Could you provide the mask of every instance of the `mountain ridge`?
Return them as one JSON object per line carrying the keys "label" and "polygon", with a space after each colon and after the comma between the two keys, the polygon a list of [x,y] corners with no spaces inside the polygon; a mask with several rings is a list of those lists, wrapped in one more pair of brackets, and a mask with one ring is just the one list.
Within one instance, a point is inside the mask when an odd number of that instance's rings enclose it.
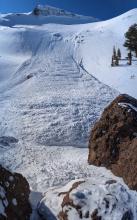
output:
{"label": "mountain ridge", "polygon": [[73,13],[69,12],[65,10],[47,5],[43,6],[44,5],[37,5],[32,12],[24,13],[13,13],[1,14],[0,17],[0,25],[6,26],[23,25],[40,25],[49,23],[64,24],[70,25],[71,24],[81,24],[94,22],[98,21],[98,19],[93,17],[80,15]]}
{"label": "mountain ridge", "polygon": [[62,15],[66,16],[75,17],[75,16],[81,18],[79,17],[84,17],[92,19],[96,21],[97,20],[99,19],[95,18],[94,18],[90,16],[80,15],[82,14],[75,14],[77,13],[70,12],[67,10],[56,7],[54,7],[50,5],[46,5],[48,4],[44,5],[37,5],[35,8],[40,10],[41,13],[39,14],[47,16],[50,15],[64,16]]}

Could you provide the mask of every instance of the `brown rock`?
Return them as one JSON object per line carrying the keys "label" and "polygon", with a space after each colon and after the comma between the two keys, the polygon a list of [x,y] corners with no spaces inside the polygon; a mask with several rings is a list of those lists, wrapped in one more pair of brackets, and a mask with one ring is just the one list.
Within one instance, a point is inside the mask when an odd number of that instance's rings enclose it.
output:
{"label": "brown rock", "polygon": [[0,219],[3,220],[25,220],[30,219],[31,209],[31,207],[29,201],[29,196],[30,192],[29,185],[25,178],[21,175],[16,173],[12,173],[1,166],[0,167],[0,207],[1,205],[0,214]]}
{"label": "brown rock", "polygon": [[91,216],[91,219],[94,220],[101,220],[102,219],[101,216],[98,216],[98,211],[99,210],[95,209]]}
{"label": "brown rock", "polygon": [[88,160],[89,164],[100,166],[104,166],[112,170],[113,173],[118,176],[123,177],[124,181],[133,189],[137,190],[137,171],[136,173],[137,167],[137,100],[127,95],[121,95],[115,99],[104,111],[99,121],[95,125],[91,133],[89,144],[89,155]]}
{"label": "brown rock", "polygon": [[[68,213],[67,215],[68,210],[65,211],[63,210],[65,206],[66,207],[69,206],[75,208],[77,211],[80,219],[81,218],[82,220],[82,212],[80,211],[81,207],[79,206],[74,205],[73,201],[74,200],[70,199],[70,193],[75,189],[81,184],[85,182],[83,181],[77,181],[79,182],[75,182],[69,190],[69,191],[64,193],[63,191],[64,196],[65,195],[63,199],[63,201],[61,205],[62,207],[62,211],[59,212],[58,218],[61,220],[68,220]],[[61,194],[63,193],[59,193],[59,196],[63,195]]]}

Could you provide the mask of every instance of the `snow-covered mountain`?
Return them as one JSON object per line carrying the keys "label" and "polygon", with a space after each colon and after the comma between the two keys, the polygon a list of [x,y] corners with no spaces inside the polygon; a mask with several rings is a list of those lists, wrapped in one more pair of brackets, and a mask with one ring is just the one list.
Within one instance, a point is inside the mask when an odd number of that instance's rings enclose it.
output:
{"label": "snow-covered mountain", "polygon": [[98,19],[93,17],[80,15],[69,12],[62,9],[57,8],[46,5],[47,6],[39,5],[38,6],[37,5],[33,11],[34,12],[26,13],[21,13],[11,14],[13,13],[5,14],[1,14],[0,17],[0,21],[1,25],[8,26],[21,25],[40,25],[49,23],[60,24],[65,24],[69,25],[74,24],[81,24],[94,22],[99,20]]}
{"label": "snow-covered mountain", "polygon": [[47,5],[37,5],[34,10],[33,13],[36,12],[36,15],[51,16],[63,16],[61,17],[65,16],[70,17],[85,18],[84,17],[93,20],[91,21],[96,21],[99,19],[94,18],[89,16],[89,17],[81,15],[76,14],[71,12],[66,11],[66,10],[54,7]]}
{"label": "snow-covered mountain", "polygon": [[[16,144],[1,146],[0,162],[14,170],[21,172],[27,177],[34,191],[38,190],[44,192],[48,187],[66,183],[70,180],[76,178],[91,177],[97,173],[102,176],[102,170],[87,165],[87,148],[78,149],[81,147],[86,147],[88,141],[89,131],[102,112],[104,108],[119,92],[127,93],[137,98],[137,86],[136,60],[132,66],[127,66],[126,63],[121,63],[122,66],[111,68],[111,59],[113,46],[120,47],[124,58],[126,55],[126,51],[123,47],[124,39],[124,34],[130,26],[137,21],[137,8],[125,14],[113,19],[107,21],[90,23],[90,19],[72,16],[42,16],[44,15],[35,16],[31,13],[25,14],[9,14],[0,16],[0,119],[0,136],[5,137],[6,136],[14,137],[19,140]],[[104,168],[103,173],[107,172]]]}

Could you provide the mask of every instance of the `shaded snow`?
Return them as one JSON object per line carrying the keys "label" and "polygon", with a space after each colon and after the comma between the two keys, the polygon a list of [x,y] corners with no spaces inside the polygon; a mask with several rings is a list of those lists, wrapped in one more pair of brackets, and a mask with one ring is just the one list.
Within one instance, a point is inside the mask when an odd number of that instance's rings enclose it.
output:
{"label": "shaded snow", "polygon": [[5,209],[6,209],[8,202],[6,197],[6,193],[3,187],[1,185],[0,188],[0,215],[2,215],[6,217]]}

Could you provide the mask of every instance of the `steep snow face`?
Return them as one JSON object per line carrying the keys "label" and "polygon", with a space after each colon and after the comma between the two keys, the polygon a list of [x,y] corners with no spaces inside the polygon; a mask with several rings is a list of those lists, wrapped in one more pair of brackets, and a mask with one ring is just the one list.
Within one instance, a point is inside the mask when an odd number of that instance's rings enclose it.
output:
{"label": "steep snow face", "polygon": [[[1,68],[0,75],[0,85],[4,85],[4,81],[8,81],[12,74],[21,66],[24,61],[30,57],[31,53],[31,51],[26,48],[24,48],[22,38],[22,36],[25,30],[24,31],[23,30],[23,28],[21,33],[19,29],[13,29],[0,26],[0,70]],[[29,45],[28,46],[29,48]]]}
{"label": "steep snow face", "polygon": [[[19,68],[17,66],[14,73],[9,72],[9,77],[2,83],[0,88],[1,94],[1,115],[3,111],[3,116],[1,118],[2,128],[6,122],[6,131],[1,129],[1,136],[11,136],[34,142],[38,144],[69,146],[85,146],[88,141],[88,135],[92,124],[96,121],[104,107],[117,95],[117,92],[104,85],[83,69],[82,65],[76,60],[75,53],[77,46],[73,41],[75,37],[75,31],[72,26],[68,32],[67,26],[63,26],[49,25],[50,26],[36,27],[13,28],[18,31],[12,35],[18,36],[18,41],[9,37],[9,41],[16,45],[13,51],[11,50],[9,54],[25,56],[26,59]],[[5,118],[5,105],[8,112]],[[4,63],[5,55],[0,58]],[[5,70],[1,70],[1,74],[5,75]],[[6,50],[7,46],[0,45]],[[20,46],[14,41],[20,42]],[[9,66],[13,66],[12,61]],[[8,29],[9,32],[13,30],[12,29]],[[16,124],[14,122],[16,118]],[[13,55],[13,60],[15,59]]]}

